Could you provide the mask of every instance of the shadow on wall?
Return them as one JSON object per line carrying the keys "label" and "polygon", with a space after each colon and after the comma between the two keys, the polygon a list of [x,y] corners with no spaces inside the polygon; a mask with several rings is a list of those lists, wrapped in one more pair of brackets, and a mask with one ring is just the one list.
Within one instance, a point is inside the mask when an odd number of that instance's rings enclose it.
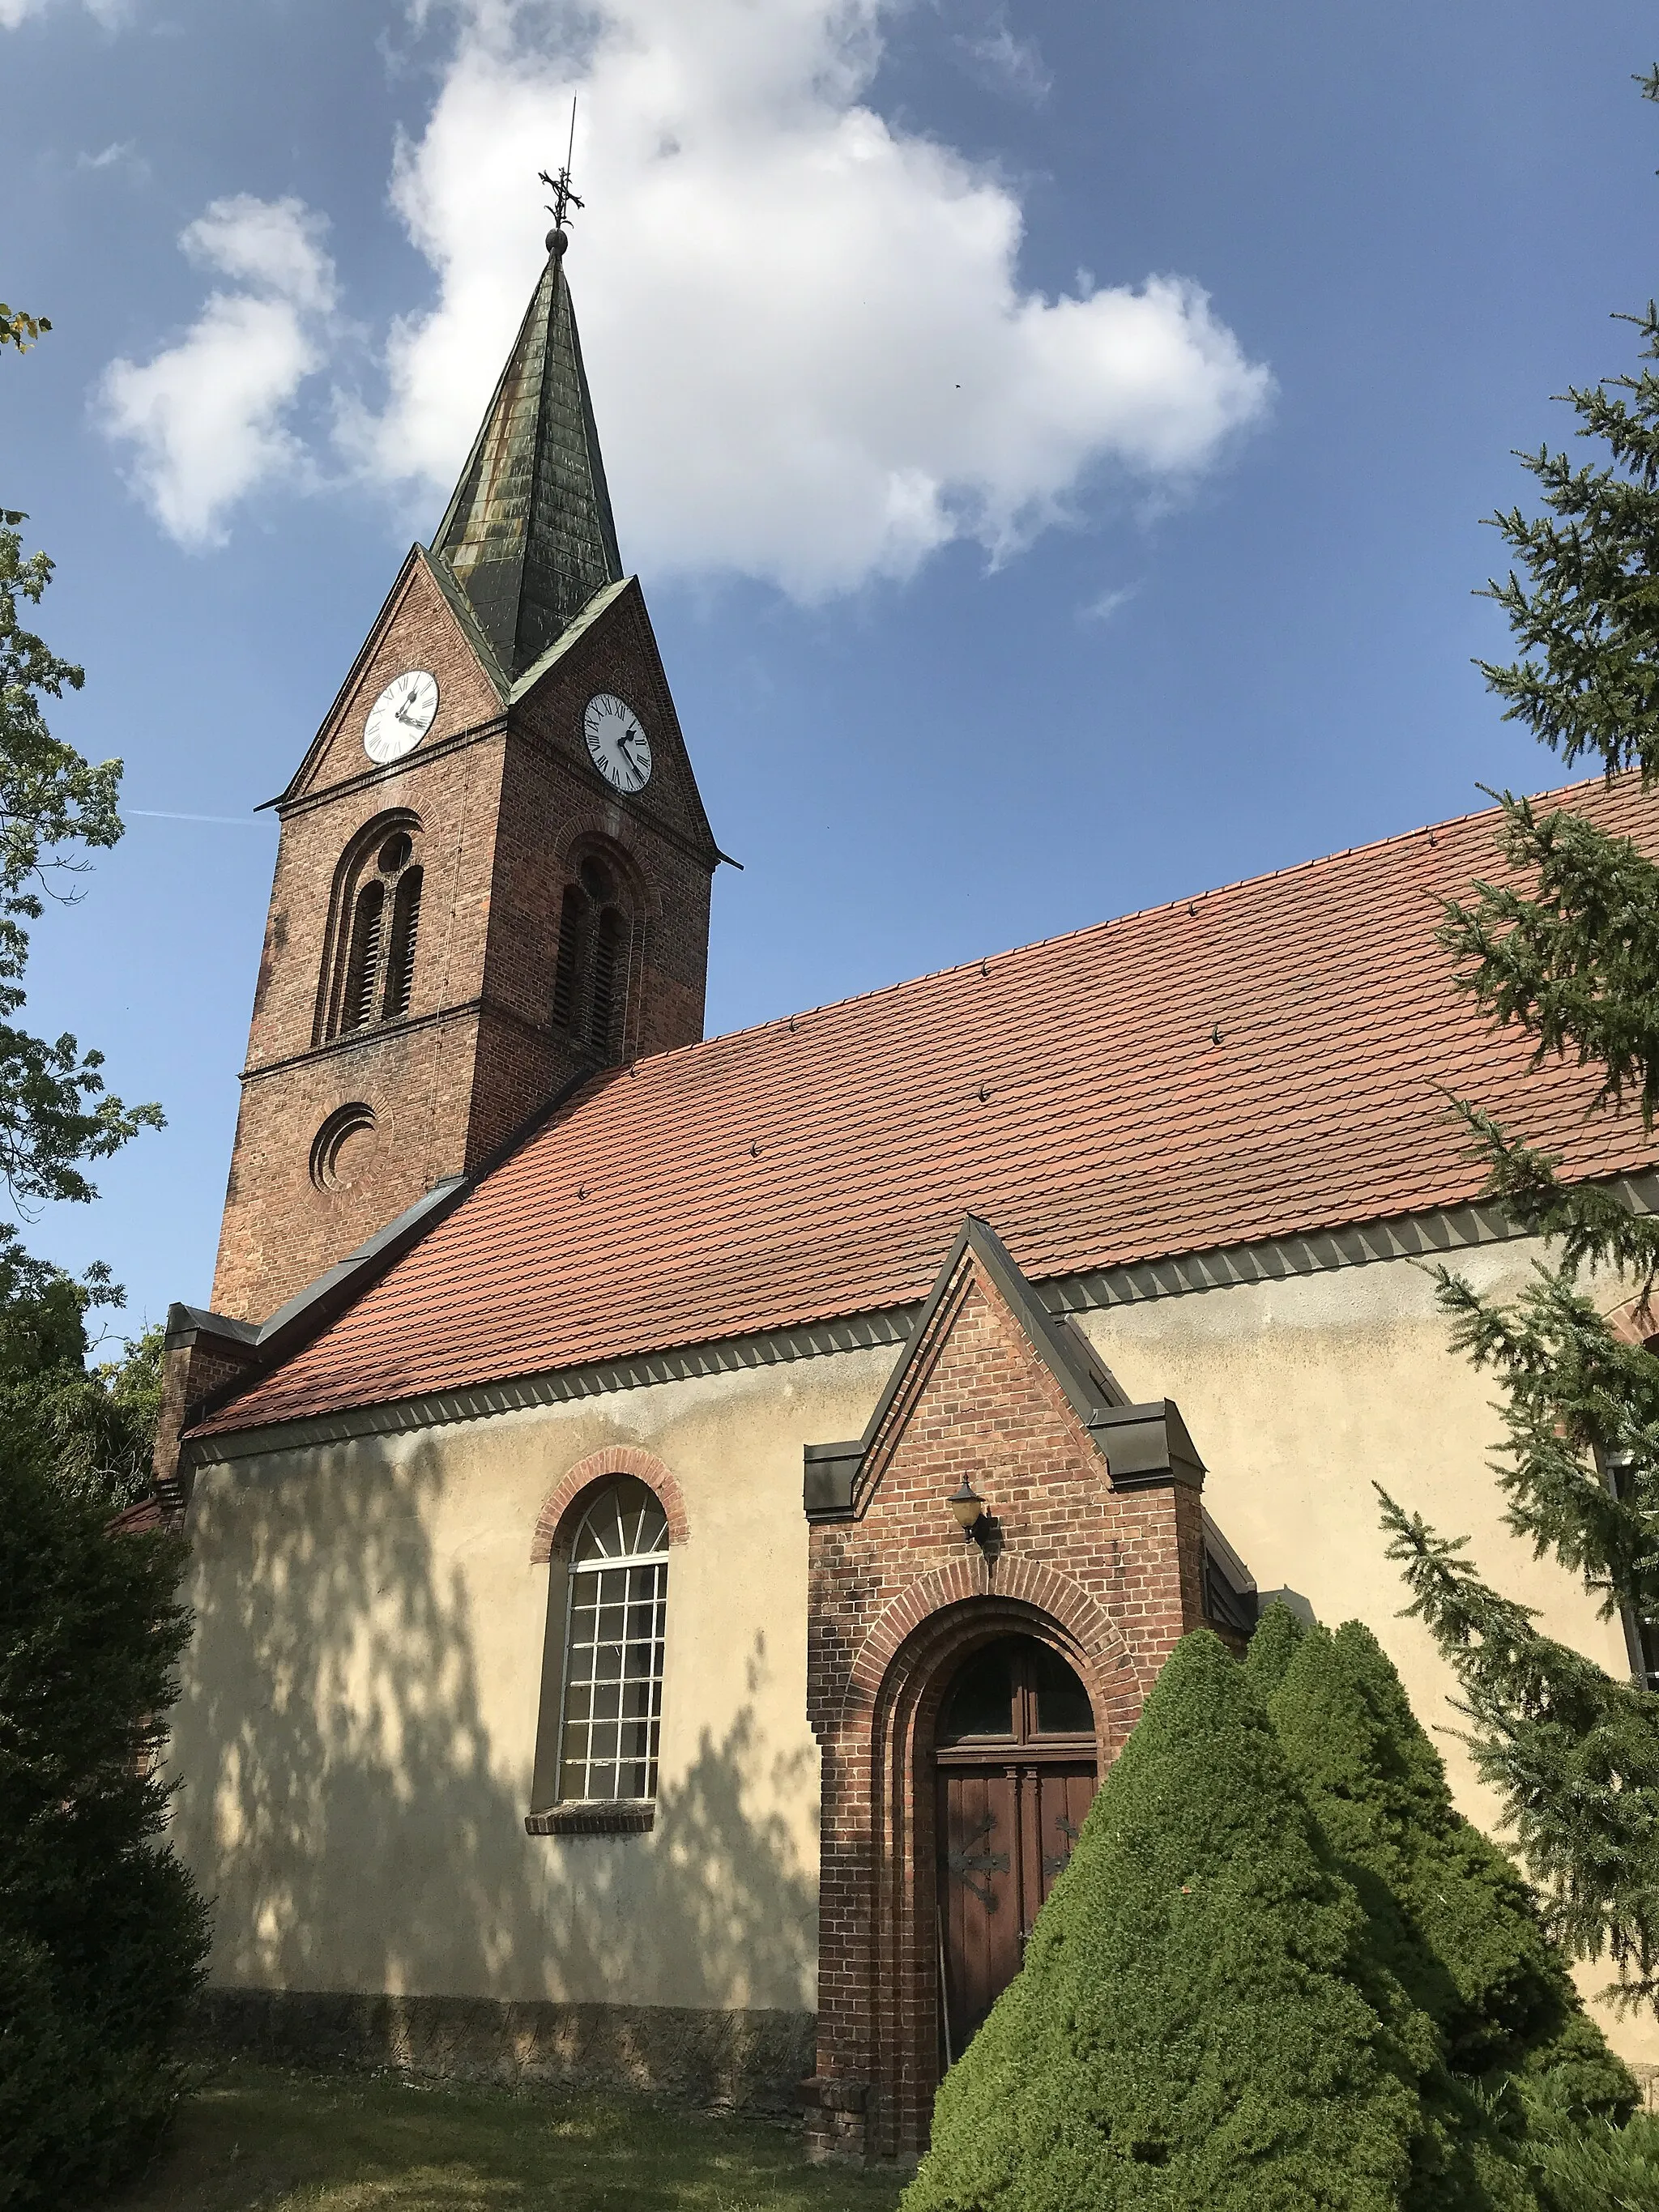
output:
{"label": "shadow on wall", "polygon": [[[546,1838],[524,1833],[530,1782],[494,1756],[471,1627],[474,1605],[459,1563],[435,1555],[430,1533],[446,1480],[441,1453],[429,1442],[390,1464],[368,1450],[313,1458],[308,1472],[217,1468],[199,1488],[194,1519],[197,1630],[174,1720],[173,1759],[183,1778],[174,1835],[215,1905],[215,1984],[468,2001],[477,2032],[512,2039],[504,2006],[744,2008],[804,2021],[814,2001],[817,1895],[784,1820],[750,1808],[807,1784],[804,1751],[768,1765],[753,1705],[769,1663],[758,1638],[748,1664],[748,1698],[659,1798],[656,1832],[648,1837]],[[532,1715],[513,1717],[526,1743]]]}

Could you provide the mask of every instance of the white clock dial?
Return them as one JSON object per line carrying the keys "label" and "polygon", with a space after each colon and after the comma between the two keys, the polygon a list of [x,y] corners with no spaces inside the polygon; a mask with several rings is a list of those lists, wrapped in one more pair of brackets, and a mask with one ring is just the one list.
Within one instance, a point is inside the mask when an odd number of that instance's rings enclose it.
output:
{"label": "white clock dial", "polygon": [[588,750],[598,769],[615,788],[624,793],[637,793],[649,781],[653,763],[650,742],[636,714],[623,701],[611,694],[599,694],[590,700],[584,714],[584,730]]}
{"label": "white clock dial", "polygon": [[363,743],[366,752],[374,762],[383,765],[402,757],[416,746],[432,725],[440,702],[436,678],[424,671],[412,669],[397,677],[383,689],[370,711],[364,728]]}

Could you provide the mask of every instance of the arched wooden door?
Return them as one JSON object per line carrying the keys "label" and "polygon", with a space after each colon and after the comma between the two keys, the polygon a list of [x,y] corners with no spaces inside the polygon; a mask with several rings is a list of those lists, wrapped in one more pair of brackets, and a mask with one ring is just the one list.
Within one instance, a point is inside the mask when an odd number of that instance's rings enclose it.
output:
{"label": "arched wooden door", "polygon": [[981,1647],[961,1664],[945,1691],[936,1740],[938,1936],[942,1995],[939,2056],[943,2066],[952,2064],[1021,1965],[1025,1943],[1055,1877],[1066,1863],[1097,1785],[1095,1723],[1084,1685],[1059,1654],[1031,1638],[1006,1637]]}

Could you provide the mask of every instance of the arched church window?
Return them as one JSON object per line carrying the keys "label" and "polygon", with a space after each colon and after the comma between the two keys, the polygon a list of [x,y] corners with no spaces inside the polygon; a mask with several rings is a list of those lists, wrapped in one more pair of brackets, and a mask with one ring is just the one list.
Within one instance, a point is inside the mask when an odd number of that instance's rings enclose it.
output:
{"label": "arched church window", "polygon": [[610,905],[601,912],[595,936],[593,987],[590,1023],[590,1041],[595,1051],[607,1057],[612,1050],[617,1016],[621,965],[624,957],[625,922],[617,908]]}
{"label": "arched church window", "polygon": [[590,854],[580,862],[576,880],[563,892],[552,995],[553,1021],[599,1058],[608,1060],[619,1054],[625,1033],[629,963],[634,930],[628,896],[613,866],[599,854]]}
{"label": "arched church window", "polygon": [[355,906],[342,1025],[344,1030],[356,1030],[366,1026],[373,1020],[374,996],[379,980],[385,898],[384,886],[377,880],[370,880],[359,890]]}
{"label": "arched church window", "polygon": [[319,1042],[406,1018],[411,1008],[416,976],[422,872],[411,830],[383,822],[349,848],[337,877],[331,979],[319,1006]]}
{"label": "arched church window", "polygon": [[579,885],[568,886],[563,895],[553,994],[553,1018],[561,1028],[569,1028],[574,1021],[583,963],[582,957],[588,915],[588,900]]}
{"label": "arched church window", "polygon": [[669,1531],[663,1507],[646,1483],[624,1477],[608,1486],[588,1508],[577,1531],[569,1559],[557,1793],[562,1802],[653,1800],[656,1796],[665,1638]]}
{"label": "arched church window", "polygon": [[1058,1653],[1032,1638],[1015,1637],[997,1639],[969,1656],[951,1680],[941,1712],[937,1740],[940,1747],[985,1741],[1029,1742],[1048,1738],[1092,1738],[1095,1723],[1087,1691],[1075,1672]]}
{"label": "arched church window", "polygon": [[385,1019],[398,1021],[408,1015],[412,994],[422,884],[422,871],[419,866],[410,866],[398,877],[393,898],[392,920],[385,1000]]}

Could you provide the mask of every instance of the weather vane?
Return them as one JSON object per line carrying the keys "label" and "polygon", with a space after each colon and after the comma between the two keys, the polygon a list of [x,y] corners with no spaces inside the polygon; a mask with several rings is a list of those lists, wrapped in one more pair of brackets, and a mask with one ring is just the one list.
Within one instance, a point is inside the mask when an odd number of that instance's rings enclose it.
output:
{"label": "weather vane", "polygon": [[546,240],[549,250],[562,254],[568,243],[565,228],[568,211],[571,209],[582,210],[585,202],[573,191],[570,162],[574,149],[574,137],[576,112],[576,97],[573,95],[569,137],[566,161],[556,176],[544,172],[538,173],[539,180],[554,191],[555,198],[547,210],[555,216],[555,227]]}

